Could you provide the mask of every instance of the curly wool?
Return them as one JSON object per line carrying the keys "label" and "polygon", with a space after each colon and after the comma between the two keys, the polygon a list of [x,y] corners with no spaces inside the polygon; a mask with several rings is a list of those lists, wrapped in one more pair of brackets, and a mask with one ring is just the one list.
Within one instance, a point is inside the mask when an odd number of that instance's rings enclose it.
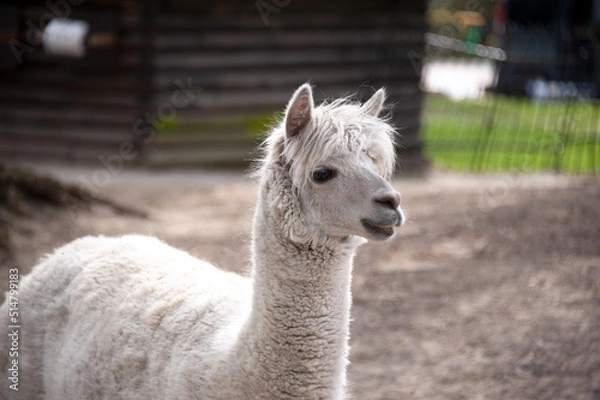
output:
{"label": "curly wool", "polygon": [[[340,400],[346,398],[346,375],[351,298],[350,289],[353,255],[368,233],[357,217],[364,214],[386,226],[402,223],[400,211],[394,208],[399,197],[384,178],[392,172],[394,152],[391,127],[377,117],[384,97],[381,90],[364,107],[343,101],[313,108],[311,87],[304,85],[292,96],[287,114],[300,110],[301,132],[292,137],[280,126],[272,132],[261,168],[260,192],[253,225],[251,278],[223,271],[155,238],[133,235],[116,238],[84,237],[56,250],[22,279],[19,296],[22,327],[20,332],[19,373],[22,378],[18,392],[2,388],[0,400],[17,399],[135,399],[282,400]],[[355,187],[345,200],[335,190],[347,190],[342,175],[330,189],[309,194],[312,203],[301,200],[313,187],[308,182],[311,167],[329,160],[344,169],[344,178]],[[0,326],[9,327],[7,301],[0,308]],[[0,352],[0,367],[6,371],[10,362],[7,350]],[[8,349],[9,336],[0,334],[0,349]],[[352,218],[338,212],[341,206]],[[310,204],[322,210],[306,209]]]}

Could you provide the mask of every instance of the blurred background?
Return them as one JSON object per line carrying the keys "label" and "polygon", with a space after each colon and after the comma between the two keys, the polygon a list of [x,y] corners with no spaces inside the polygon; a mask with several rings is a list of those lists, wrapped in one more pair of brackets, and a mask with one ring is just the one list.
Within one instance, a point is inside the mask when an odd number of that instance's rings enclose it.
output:
{"label": "blurred background", "polygon": [[316,101],[351,95],[362,102],[381,86],[387,87],[392,120],[401,136],[398,145],[399,169],[392,183],[401,192],[408,221],[389,242],[365,244],[356,258],[353,281],[353,314],[349,378],[353,395],[359,399],[507,399],[600,399],[600,0],[401,0],[340,1],[258,0],[240,2],[188,0],[26,0],[0,3],[0,294],[7,288],[9,267],[26,274],[42,255],[82,235],[149,234],[231,271],[247,273],[252,211],[256,198],[256,183],[245,175],[270,124],[280,115],[294,89],[307,80],[314,85]]}
{"label": "blurred background", "polygon": [[263,0],[252,2],[67,0],[47,1],[3,1],[1,11],[0,157],[7,160],[49,160],[64,163],[98,164],[100,157],[118,156],[125,163],[153,167],[226,167],[247,165],[266,128],[294,88],[307,80],[316,85],[320,99],[355,94],[362,100],[380,86],[387,86],[393,106],[394,123],[402,130],[402,168],[409,171],[429,165],[452,169],[484,171],[547,170],[580,174],[598,173],[598,26],[600,22],[600,3],[592,0],[513,1],[463,0],[338,2]]}
{"label": "blurred background", "polygon": [[[118,154],[119,145],[133,146],[130,162],[150,167],[183,166],[246,166],[274,113],[282,110],[294,88],[309,80],[317,87],[318,100],[356,93],[361,100],[381,86],[387,86],[392,101],[398,102],[394,114],[405,135],[404,145],[407,152],[419,154],[421,146],[418,134],[421,93],[419,89],[420,67],[413,64],[406,54],[422,52],[426,24],[425,3],[412,0],[403,4],[386,1],[323,2],[319,1],[265,0],[243,2],[225,1],[64,1],[50,8],[45,1],[22,1],[2,6],[3,41],[1,110],[2,126],[0,154],[11,159],[42,158],[75,163],[98,163],[99,155]],[[49,22],[59,17],[86,22],[87,29],[83,35],[84,49],[79,53],[65,46],[46,46],[42,37]]]}
{"label": "blurred background", "polygon": [[444,96],[427,95],[423,103],[421,139],[426,143],[426,157],[437,165],[452,169],[479,171],[521,171],[544,170],[580,174],[598,174],[598,82],[600,3],[596,1],[538,0],[518,1],[509,0],[491,1],[468,1],[431,1],[427,11],[428,31],[426,35],[422,87],[427,93],[438,93]]}

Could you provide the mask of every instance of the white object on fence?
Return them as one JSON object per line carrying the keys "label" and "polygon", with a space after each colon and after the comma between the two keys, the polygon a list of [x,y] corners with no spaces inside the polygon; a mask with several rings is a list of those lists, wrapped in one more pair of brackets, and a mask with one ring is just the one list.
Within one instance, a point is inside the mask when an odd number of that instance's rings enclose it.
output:
{"label": "white object on fence", "polygon": [[47,24],[44,30],[42,42],[44,50],[47,54],[52,55],[79,58],[85,56],[86,50],[85,42],[90,28],[89,24],[85,21],[65,19],[54,19]]}
{"label": "white object on fence", "polygon": [[425,63],[423,67],[422,74],[421,86],[424,91],[431,93],[437,93],[442,94],[454,100],[473,99],[479,99],[485,97],[486,89],[495,86],[497,75],[495,63],[490,60],[472,59],[474,60],[456,59],[449,60],[435,60]]}

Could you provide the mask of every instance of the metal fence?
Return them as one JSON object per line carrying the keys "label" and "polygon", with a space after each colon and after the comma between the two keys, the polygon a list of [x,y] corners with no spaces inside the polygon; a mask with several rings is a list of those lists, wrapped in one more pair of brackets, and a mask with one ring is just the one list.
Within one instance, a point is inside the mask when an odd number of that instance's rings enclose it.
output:
{"label": "metal fence", "polygon": [[454,101],[435,95],[428,95],[425,100],[422,118],[423,134],[426,154],[434,165],[444,168],[482,172],[496,172],[513,171],[526,172],[544,170],[575,174],[600,174],[600,103],[596,100],[572,98],[558,100],[536,101],[524,98],[515,98],[489,92],[483,100]]}

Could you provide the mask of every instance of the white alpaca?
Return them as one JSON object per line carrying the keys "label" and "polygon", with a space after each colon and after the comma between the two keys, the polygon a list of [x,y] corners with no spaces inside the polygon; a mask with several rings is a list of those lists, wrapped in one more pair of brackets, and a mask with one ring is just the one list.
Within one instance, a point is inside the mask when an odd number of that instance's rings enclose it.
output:
{"label": "white alpaca", "polygon": [[[2,376],[0,398],[61,400],[68,399],[270,399],[344,399],[345,395],[352,259],[357,247],[367,239],[386,240],[403,221],[399,195],[388,182],[395,158],[392,127],[379,117],[385,96],[381,89],[363,106],[342,99],[315,108],[310,86],[305,84],[296,91],[289,103],[283,123],[272,131],[266,143],[266,154],[260,168],[260,190],[253,229],[251,278],[246,278],[220,270],[154,238],[130,235],[118,238],[85,237],[56,250],[22,280],[19,295],[18,393],[10,389],[7,370],[15,358],[9,356],[9,336],[4,332],[0,335]],[[0,325],[4,330],[9,325],[7,303],[0,308]]]}

